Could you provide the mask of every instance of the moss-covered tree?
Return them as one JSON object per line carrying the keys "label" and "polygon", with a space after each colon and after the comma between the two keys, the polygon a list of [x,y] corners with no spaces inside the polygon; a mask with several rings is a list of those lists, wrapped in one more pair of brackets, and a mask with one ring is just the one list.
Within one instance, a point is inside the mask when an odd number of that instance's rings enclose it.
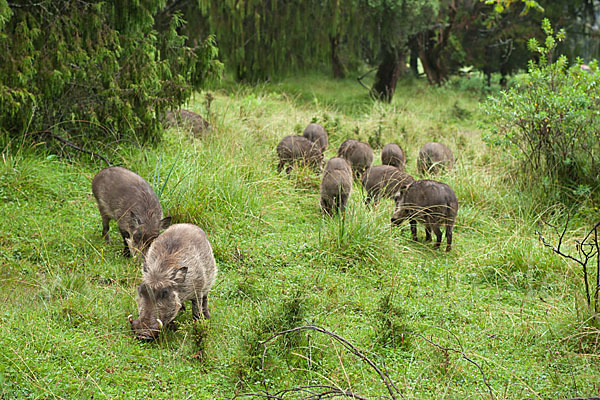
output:
{"label": "moss-covered tree", "polygon": [[207,37],[195,49],[186,45],[184,36],[177,33],[177,28],[185,23],[179,14],[172,14],[157,31],[154,18],[165,6],[165,1],[157,0],[128,1],[76,2],[66,0],[12,1],[0,0],[0,132],[10,140],[27,134],[36,141],[42,132],[60,134],[85,142],[95,140],[106,141],[109,137],[115,140],[155,141],[160,138],[160,116],[166,109],[177,107],[186,101],[194,91],[219,70],[221,64],[216,60],[217,50],[213,38]]}

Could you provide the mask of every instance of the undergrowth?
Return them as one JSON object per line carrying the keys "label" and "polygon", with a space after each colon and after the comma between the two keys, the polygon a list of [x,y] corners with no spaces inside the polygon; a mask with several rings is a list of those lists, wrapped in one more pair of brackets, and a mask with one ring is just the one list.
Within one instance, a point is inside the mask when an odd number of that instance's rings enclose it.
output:
{"label": "undergrowth", "polygon": [[[477,127],[479,95],[450,86],[434,88],[420,82],[400,83],[392,104],[373,103],[366,92],[352,81],[333,81],[316,74],[255,87],[231,85],[211,91],[210,135],[197,139],[184,130],[170,129],[159,147],[122,147],[113,161],[133,170],[160,188],[163,211],[177,222],[195,222],[207,232],[220,272],[210,295],[211,320],[194,323],[189,305],[176,319],[179,329],[151,343],[138,342],[129,330],[127,315],[136,312],[135,289],[142,275],[137,261],[122,258],[117,239],[107,245],[101,238],[101,220],[91,192],[91,179],[104,165],[98,160],[73,157],[71,164],[42,149],[4,143],[0,163],[0,265],[0,398],[187,398],[224,399],[269,390],[324,383],[373,399],[389,395],[377,374],[362,360],[330,336],[308,331],[280,337],[265,345],[265,340],[279,332],[303,325],[319,326],[345,338],[385,370],[406,399],[490,397],[483,373],[496,399],[561,398],[598,394],[598,332],[580,311],[579,270],[544,249],[535,233],[540,216],[558,222],[565,207],[538,200],[544,195],[518,183],[510,172],[510,155],[484,145]],[[416,156],[422,143],[442,140],[456,153],[456,168],[435,178],[452,186],[460,203],[452,252],[434,251],[431,243],[413,242],[407,225],[391,229],[392,200],[382,200],[377,206],[366,207],[361,186],[355,183],[345,215],[324,217],[319,208],[319,175],[307,169],[277,174],[275,146],[284,135],[297,134],[312,120],[324,124],[331,133],[326,158],[333,157],[343,139],[354,137],[383,144],[398,142],[407,154],[407,172],[416,177]],[[567,236],[567,247],[586,229],[592,212],[584,203]],[[187,108],[205,115],[205,94],[198,94]]]}

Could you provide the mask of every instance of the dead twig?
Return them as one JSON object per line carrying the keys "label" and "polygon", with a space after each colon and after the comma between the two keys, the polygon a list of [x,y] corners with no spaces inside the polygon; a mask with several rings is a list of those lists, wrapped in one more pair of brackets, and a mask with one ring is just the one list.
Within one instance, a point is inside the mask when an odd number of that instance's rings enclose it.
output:
{"label": "dead twig", "polygon": [[[582,240],[575,240],[578,257],[570,255],[561,249],[570,220],[570,215],[567,215],[567,219],[561,232],[559,232],[558,227],[543,220],[544,224],[552,228],[558,237],[558,242],[556,246],[547,241],[540,230],[536,231],[537,235],[544,246],[549,248],[555,253],[580,265],[582,269],[588,307],[592,307],[592,297],[594,302],[593,307],[595,313],[599,311],[598,299],[600,292],[600,245],[598,242],[598,227],[600,227],[600,222],[597,222],[594,226],[585,236]],[[588,268],[588,263],[596,256],[596,276],[595,287],[593,290],[593,296],[590,292],[590,286]]]}
{"label": "dead twig", "polygon": [[358,77],[357,76],[357,80],[361,86],[362,86],[370,92],[371,92],[371,88],[370,88],[363,83],[362,79],[377,69],[377,67],[374,68],[368,71],[362,75]]}
{"label": "dead twig", "polygon": [[419,333],[413,333],[418,336],[430,344],[442,350],[447,353],[447,352],[451,352],[462,355],[460,356],[467,361],[476,366],[482,376],[484,384],[487,386],[490,395],[490,399],[495,400],[495,397],[491,385],[488,383],[486,375],[481,366],[476,362],[467,356],[464,351],[456,349],[450,347],[446,347],[439,344]]}
{"label": "dead twig", "polygon": [[389,394],[389,399],[396,400],[398,395],[403,398],[403,396],[396,386],[391,380],[388,374],[380,369],[377,365],[355,346],[344,338],[332,332],[317,326],[308,325],[290,329],[276,333],[260,343],[264,348],[261,361],[261,366],[263,374],[263,389],[262,393],[254,393],[241,395],[251,397],[253,396],[272,399],[283,400],[285,395],[292,393],[304,393],[303,400],[315,400],[339,397],[340,396],[362,400],[369,400],[367,398],[348,390],[344,390],[333,386],[320,384],[304,386],[280,390],[274,394],[270,393],[266,383],[265,364],[265,359],[269,344],[280,336],[305,331],[315,331],[327,335],[342,344],[346,349],[366,363],[377,373],[384,384]]}
{"label": "dead twig", "polygon": [[46,135],[66,145],[79,151],[90,155],[103,161],[110,167],[111,165],[107,158],[99,154],[89,150],[87,150],[75,144],[60,136],[55,134],[48,130],[38,131],[33,134],[43,135],[41,134]]}

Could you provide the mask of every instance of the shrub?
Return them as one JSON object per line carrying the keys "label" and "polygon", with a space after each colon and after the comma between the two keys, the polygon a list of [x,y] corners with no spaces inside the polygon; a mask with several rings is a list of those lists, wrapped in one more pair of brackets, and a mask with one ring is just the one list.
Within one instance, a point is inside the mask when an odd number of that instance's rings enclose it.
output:
{"label": "shrub", "polygon": [[541,25],[547,37],[542,46],[534,38],[529,41],[529,48],[537,54],[538,60],[529,62],[528,72],[522,83],[489,99],[484,108],[495,126],[495,131],[485,138],[489,143],[513,147],[521,164],[521,169],[531,179],[554,183],[571,189],[575,192],[588,191],[596,184],[600,170],[600,72],[596,61],[586,65],[578,58],[571,66],[564,55],[554,59],[558,43],[564,39],[565,34],[563,30],[555,34],[546,18]]}
{"label": "shrub", "polygon": [[37,2],[5,2],[0,0],[0,113],[0,132],[5,139],[13,140],[35,132],[32,139],[41,141],[40,135],[62,134],[79,142],[92,140],[105,141],[111,139],[115,141],[131,140],[142,142],[159,140],[161,128],[159,118],[166,109],[178,107],[214,73],[219,71],[220,65],[216,60],[217,50],[213,39],[209,38],[194,49],[186,45],[186,38],[177,32],[185,24],[179,14],[171,15],[167,24],[158,28],[154,21],[165,6],[165,1],[132,2],[128,1],[82,2],[44,0]]}

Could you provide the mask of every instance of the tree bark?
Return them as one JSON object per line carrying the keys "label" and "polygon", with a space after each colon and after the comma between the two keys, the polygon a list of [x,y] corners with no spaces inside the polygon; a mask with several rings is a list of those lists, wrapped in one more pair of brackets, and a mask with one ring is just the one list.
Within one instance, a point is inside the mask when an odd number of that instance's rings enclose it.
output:
{"label": "tree bark", "polygon": [[441,54],[445,46],[445,41],[441,43],[435,43],[433,38],[436,37],[432,31],[428,30],[417,35],[418,51],[418,56],[421,61],[424,71],[430,83],[433,84],[439,85],[447,79],[448,71],[444,64],[444,60]]}
{"label": "tree bark", "polygon": [[418,46],[416,38],[414,36],[410,39],[409,43],[410,55],[409,62],[410,68],[414,76],[417,78],[419,77],[418,64]]}
{"label": "tree bark", "polygon": [[405,57],[404,53],[397,50],[384,47],[382,61],[379,66],[376,74],[375,81],[371,90],[371,95],[377,99],[390,103],[394,94],[397,82],[400,76],[405,70],[404,61]]}
{"label": "tree bark", "polygon": [[345,66],[344,66],[339,54],[339,36],[330,36],[331,60],[332,69],[334,78],[341,79],[345,78],[346,74]]}

